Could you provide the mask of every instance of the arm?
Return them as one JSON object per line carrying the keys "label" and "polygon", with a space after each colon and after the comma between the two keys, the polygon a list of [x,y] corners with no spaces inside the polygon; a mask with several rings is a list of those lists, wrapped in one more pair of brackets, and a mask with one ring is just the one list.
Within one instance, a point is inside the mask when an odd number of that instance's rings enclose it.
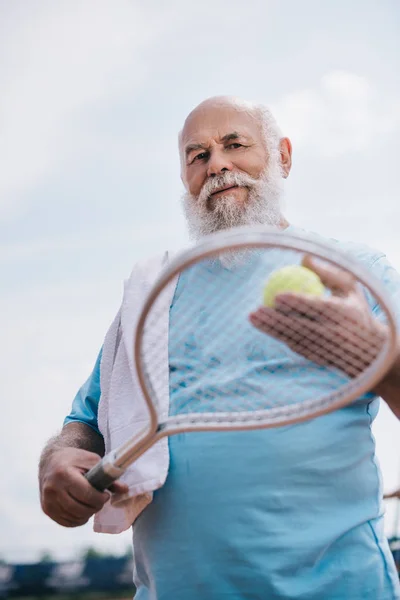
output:
{"label": "arm", "polygon": [[397,418],[400,419],[400,351],[392,368],[386,376],[375,389],[376,394],[383,398]]}
{"label": "arm", "polygon": [[[399,338],[397,356],[395,361],[389,372],[379,384],[374,391],[378,395],[387,403],[396,417],[400,419],[400,340]],[[400,278],[399,274],[385,257],[386,256],[382,256],[372,264],[372,272],[380,279],[390,295],[396,313],[398,326],[400,330]]]}
{"label": "arm", "polygon": [[[64,426],[60,434],[49,441],[42,453],[39,465],[39,482],[41,506],[45,514],[61,525],[68,527],[73,527],[85,524],[93,514],[101,509],[110,496],[108,492],[102,493],[94,489],[83,475],[98,462],[104,454],[104,441],[97,427],[97,410],[100,397],[100,353],[94,369],[88,380],[79,391],[74,401],[70,415],[66,418]],[[128,491],[127,486],[116,481],[111,489],[115,492],[124,493]]]}
{"label": "arm", "polygon": [[383,499],[394,499],[392,498],[400,499],[400,489],[398,489],[393,492],[385,494],[384,493]]}
{"label": "arm", "polygon": [[90,426],[82,422],[68,422],[63,428],[60,434],[49,440],[42,453],[39,468],[39,472],[42,467],[42,463],[46,462],[51,455],[55,451],[62,448],[76,448],[95,453],[101,457],[104,455],[104,442],[102,436]]}

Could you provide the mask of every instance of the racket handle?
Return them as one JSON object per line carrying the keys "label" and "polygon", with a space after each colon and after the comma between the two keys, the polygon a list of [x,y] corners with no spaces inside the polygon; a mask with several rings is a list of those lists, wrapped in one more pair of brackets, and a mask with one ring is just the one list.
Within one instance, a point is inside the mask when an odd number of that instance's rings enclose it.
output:
{"label": "racket handle", "polygon": [[114,465],[114,453],[112,452],[108,454],[83,476],[85,477],[93,487],[99,491],[104,491],[110,487],[124,472],[124,470]]}

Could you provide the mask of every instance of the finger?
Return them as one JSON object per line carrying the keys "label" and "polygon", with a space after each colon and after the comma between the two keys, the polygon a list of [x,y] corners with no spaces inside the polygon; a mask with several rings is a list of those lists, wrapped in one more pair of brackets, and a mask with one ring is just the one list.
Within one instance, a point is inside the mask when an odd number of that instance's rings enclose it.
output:
{"label": "finger", "polygon": [[109,491],[110,491],[115,494],[125,494],[129,492],[129,486],[119,481],[116,481],[110,486]]}
{"label": "finger", "polygon": [[[327,367],[335,367],[351,377],[357,376],[362,369],[363,365],[353,365],[343,359],[343,356],[331,352],[322,344],[317,342],[316,337],[312,346],[308,340],[304,342],[304,337],[300,335],[289,335],[284,331],[274,328],[266,331],[265,324],[261,324],[258,328],[289,347],[289,349],[320,366]],[[257,328],[256,319],[253,322]]]}
{"label": "finger", "polygon": [[347,294],[356,289],[356,279],[351,273],[328,263],[319,261],[316,260],[309,255],[305,255],[302,260],[302,265],[314,271],[320,278],[323,284],[329,288],[333,293],[340,294]]}
{"label": "finger", "polygon": [[65,490],[55,492],[48,493],[46,498],[41,502],[44,513],[57,522],[61,524],[61,520],[68,521],[74,526],[85,522],[93,515],[94,511],[82,505],[71,498]]}
{"label": "finger", "polygon": [[258,329],[269,335],[286,343],[291,342],[302,342],[303,345],[312,343],[316,344],[319,340],[319,331],[317,326],[314,322],[304,318],[291,315],[285,315],[275,310],[264,307],[260,307],[257,311],[250,314],[250,322]]}
{"label": "finger", "polygon": [[105,492],[101,492],[95,489],[81,473],[75,471],[70,474],[67,490],[68,494],[75,500],[83,505],[96,511],[100,510],[109,499],[109,495]]}
{"label": "finger", "polygon": [[330,323],[342,325],[346,322],[356,325],[360,325],[360,315],[365,306],[352,306],[347,301],[342,298],[332,296],[330,297],[317,297],[306,294],[285,293],[276,295],[274,309],[283,314],[307,317],[309,319],[319,321],[329,321]]}
{"label": "finger", "polygon": [[101,496],[96,496],[92,495],[91,491],[83,491],[79,488],[70,488],[68,492],[72,499],[79,503],[84,507],[93,511],[94,512],[98,512],[110,498],[110,494],[106,492],[97,492]]}
{"label": "finger", "polygon": [[109,498],[109,494],[104,492],[100,492],[90,485],[87,479],[85,478],[81,469],[76,467],[70,467],[66,468],[62,465],[59,469],[54,472],[52,477],[47,480],[43,483],[41,496],[44,504],[53,503],[55,499],[63,496],[64,492],[71,496],[77,502],[94,511],[100,510],[104,504]]}
{"label": "finger", "polygon": [[342,322],[331,323],[326,321],[320,322],[292,314],[287,315],[275,310],[265,307],[261,307],[250,315],[251,322],[258,328],[275,337],[283,337],[287,340],[301,341],[305,344],[317,346],[330,344],[333,352],[347,353],[357,356],[363,355],[374,358],[385,339],[384,332],[373,332],[364,330],[356,323],[356,327],[351,327],[349,322]]}
{"label": "finger", "polygon": [[357,348],[374,358],[377,353],[377,349],[381,349],[386,337],[385,329],[373,316],[368,306],[354,298],[352,300],[335,297],[317,298],[299,294],[283,294],[276,297],[275,310],[280,313],[289,316],[297,316],[318,322],[327,327],[326,331],[330,336],[332,332],[352,344],[346,348],[350,351]]}
{"label": "finger", "polygon": [[66,490],[62,495],[57,498],[57,503],[60,511],[70,518],[75,520],[78,519],[88,519],[96,512],[101,509],[104,503],[96,509],[90,506],[83,504],[77,500]]}
{"label": "finger", "polygon": [[70,517],[63,514],[58,514],[56,515],[51,517],[54,521],[63,526],[68,528],[72,528],[81,526],[87,523],[90,517],[85,519],[76,519]]}
{"label": "finger", "polygon": [[353,377],[366,367],[376,356],[376,347],[367,340],[363,342],[346,328],[333,327],[325,323],[321,324],[301,317],[287,316],[273,310],[262,307],[250,316],[250,321],[259,330],[284,343],[294,351],[308,359],[320,364],[337,367]]}
{"label": "finger", "polygon": [[339,298],[315,297],[310,295],[294,293],[278,294],[275,298],[274,309],[282,314],[291,315],[303,316],[313,320],[319,320],[322,318],[334,318],[335,312],[337,313],[340,306],[338,303]]}
{"label": "finger", "polygon": [[92,468],[101,460],[101,456],[95,453],[81,449],[77,449],[76,454],[74,457],[73,465],[78,468],[84,472],[86,472]]}
{"label": "finger", "polygon": [[68,526],[72,527],[81,525],[89,521],[89,519],[93,516],[94,512],[92,511],[86,513],[82,515],[72,514],[65,510],[61,506],[57,506],[57,510],[51,515],[50,515],[53,520],[57,520],[58,523],[61,519],[70,523]]}
{"label": "finger", "polygon": [[398,490],[397,492],[389,493],[384,495],[383,498],[383,499],[400,498],[400,493]]}

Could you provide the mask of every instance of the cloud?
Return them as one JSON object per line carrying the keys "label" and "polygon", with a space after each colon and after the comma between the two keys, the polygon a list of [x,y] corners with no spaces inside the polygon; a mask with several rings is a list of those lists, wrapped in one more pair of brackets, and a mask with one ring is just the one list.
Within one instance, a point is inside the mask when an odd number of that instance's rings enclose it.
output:
{"label": "cloud", "polygon": [[345,70],[333,70],[324,75],[316,88],[308,88],[288,93],[272,109],[284,131],[289,132],[291,138],[298,148],[311,149],[328,158],[335,157],[350,152],[356,152],[371,147],[382,136],[396,131],[400,126],[400,99],[395,97],[387,97],[377,91],[367,78]]}
{"label": "cloud", "polygon": [[0,48],[3,58],[0,72],[2,137],[0,149],[0,216],[14,213],[21,208],[15,199],[22,192],[28,190],[57,169],[60,162],[71,153],[79,156],[80,146],[85,140],[85,126],[79,119],[83,111],[96,102],[97,106],[125,88],[138,86],[148,70],[144,49],[168,26],[168,17],[161,10],[151,16],[151,27],[145,9],[137,3],[121,0],[113,11],[106,0],[88,0],[76,3],[65,0],[57,3],[42,2],[21,11],[18,7],[1,9],[4,13],[3,26],[0,30]]}

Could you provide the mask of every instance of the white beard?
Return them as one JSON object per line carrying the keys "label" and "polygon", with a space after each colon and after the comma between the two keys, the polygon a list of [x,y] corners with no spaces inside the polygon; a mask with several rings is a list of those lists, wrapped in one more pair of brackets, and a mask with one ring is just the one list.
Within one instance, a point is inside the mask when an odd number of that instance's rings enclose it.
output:
{"label": "white beard", "polygon": [[[206,181],[198,197],[194,197],[187,191],[182,198],[183,207],[191,238],[197,240],[218,231],[242,226],[261,225],[268,225],[276,228],[282,219],[281,206],[283,194],[283,181],[279,155],[271,154],[267,169],[259,179],[254,179],[242,172],[225,172]],[[226,194],[212,202],[210,195],[214,190],[227,185],[236,185],[248,188],[248,196],[244,205],[239,203],[233,194]]]}

